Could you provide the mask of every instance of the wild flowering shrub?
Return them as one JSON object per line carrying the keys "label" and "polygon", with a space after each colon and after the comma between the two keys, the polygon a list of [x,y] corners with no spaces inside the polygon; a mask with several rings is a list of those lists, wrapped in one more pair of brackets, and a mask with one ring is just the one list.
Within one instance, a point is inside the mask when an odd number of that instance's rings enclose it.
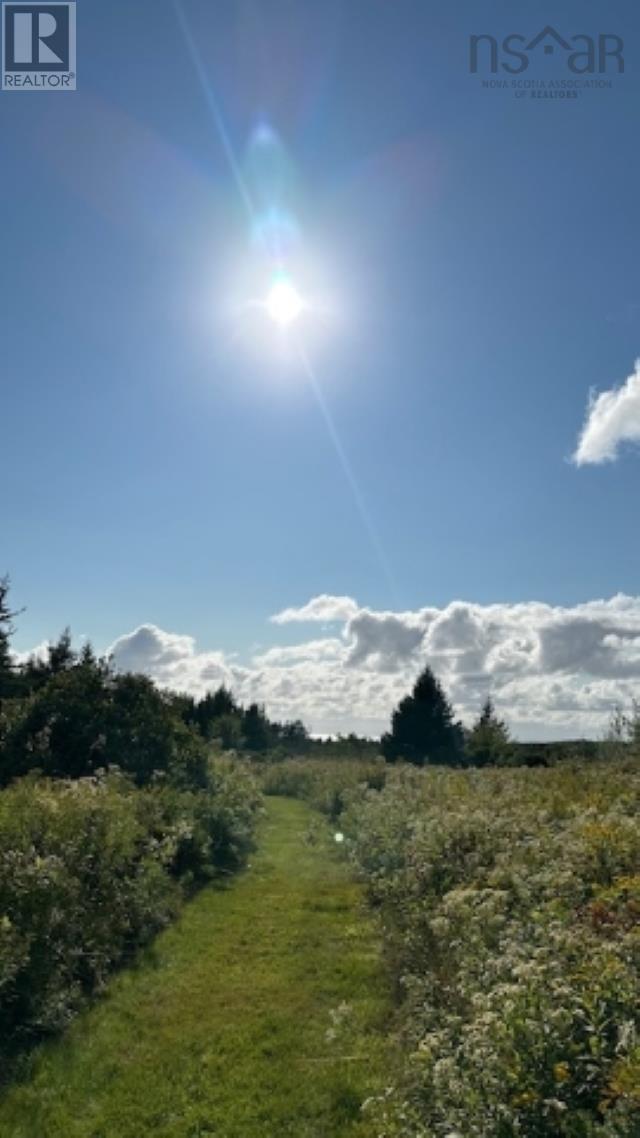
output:
{"label": "wild flowering shrub", "polygon": [[355,759],[287,759],[258,768],[261,788],[266,795],[282,795],[306,800],[314,807],[335,821],[341,814],[353,791],[357,789],[379,789],[384,785],[388,769],[383,760]]}
{"label": "wild flowering shrub", "polygon": [[598,1135],[636,1138],[640,1133],[640,775],[635,765],[610,763],[585,767],[499,771],[393,770],[383,791],[358,797],[341,817],[351,855],[367,880],[370,897],[381,911],[389,962],[398,983],[402,1031],[407,1050],[406,1077],[381,1109],[380,1134],[472,1138],[587,1138]]}
{"label": "wild flowering shrub", "polygon": [[210,767],[207,790],[182,792],[162,782],[140,791],[122,776],[111,774],[71,781],[19,780],[0,794],[0,1060],[5,1060],[42,1035],[63,1028],[89,993],[102,988],[111,970],[129,957],[173,917],[187,888],[219,870],[240,865],[250,847],[252,826],[260,799],[252,778],[245,769],[218,762]]}

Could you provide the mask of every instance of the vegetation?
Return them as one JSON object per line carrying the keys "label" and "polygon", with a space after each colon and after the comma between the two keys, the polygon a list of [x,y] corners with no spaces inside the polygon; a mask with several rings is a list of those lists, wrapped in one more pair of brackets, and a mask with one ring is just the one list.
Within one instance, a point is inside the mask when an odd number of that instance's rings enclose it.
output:
{"label": "vegetation", "polygon": [[640,758],[640,700],[634,700],[630,710],[626,711],[619,706],[613,713],[603,747],[603,751],[607,756],[622,757],[628,752]]}
{"label": "vegetation", "polygon": [[0,781],[4,784],[35,769],[53,778],[80,778],[93,775],[97,770],[115,766],[130,775],[139,786],[146,785],[159,774],[167,776],[174,784],[191,787],[206,785],[206,749],[199,737],[184,724],[168,699],[144,676],[115,674],[106,662],[76,663],[55,674],[33,694],[14,708],[12,718],[5,731],[0,759]]}
{"label": "vegetation", "polygon": [[10,639],[13,632],[13,619],[17,614],[11,610],[9,602],[9,589],[10,585],[9,577],[0,578],[0,713],[3,701],[11,697],[14,693],[14,671],[10,648]]}
{"label": "vegetation", "polygon": [[391,770],[383,791],[358,793],[340,820],[354,862],[366,880],[371,901],[382,913],[388,963],[396,982],[407,1058],[404,1077],[380,1108],[380,1133],[407,1137],[462,1134],[466,1138],[597,1138],[634,1138],[640,1131],[640,835],[637,819],[640,799],[640,770],[628,761],[540,770]]}
{"label": "vegetation", "polygon": [[509,732],[505,723],[497,716],[492,699],[488,697],[483,706],[480,716],[470,731],[466,740],[466,754],[469,764],[474,766],[505,765],[513,759],[513,752]]}
{"label": "vegetation", "polygon": [[100,775],[72,782],[22,779],[0,794],[0,1061],[4,1063],[38,1038],[64,1027],[89,993],[102,989],[111,970],[131,956],[174,916],[181,899],[195,884],[242,863],[251,845],[253,822],[259,799],[247,770],[224,763],[211,763],[206,788],[191,792],[160,785],[137,791],[125,777]]}
{"label": "vegetation", "polygon": [[314,759],[289,760],[260,768],[259,777],[261,787],[265,795],[282,795],[305,800],[315,809],[329,817],[333,821],[337,821],[356,789],[380,789],[384,786],[387,774],[387,766],[380,759],[370,761],[345,758],[332,760]]}
{"label": "vegetation", "polygon": [[181,900],[194,886],[244,863],[261,797],[245,764],[212,759],[201,735],[184,722],[179,699],[160,693],[146,676],[116,674],[108,661],[97,659],[89,645],[76,655],[67,629],[45,655],[16,668],[9,650],[12,617],[6,580],[0,583],[0,784],[5,788],[0,795],[0,1061],[5,1069],[28,1045],[66,1025],[88,995],[103,988],[109,973],[155,935],[176,913]]}
{"label": "vegetation", "polygon": [[418,678],[411,694],[403,699],[393,714],[390,733],[383,735],[381,742],[382,753],[388,761],[402,760],[420,766],[426,763],[457,765],[463,761],[464,736],[461,725],[454,721],[452,708],[439,682],[430,668],[426,667]]}
{"label": "vegetation", "polygon": [[124,971],[110,983],[109,996],[80,1016],[63,1036],[34,1052],[28,1075],[0,1098],[0,1134],[18,1138],[189,1138],[217,1135],[226,1138],[321,1138],[376,1138],[377,1129],[362,1105],[378,1095],[389,1080],[391,1056],[384,1037],[390,997],[381,966],[376,923],[363,910],[362,887],[356,883],[325,826],[304,804],[270,797],[257,851],[249,868],[228,888],[203,889],[183,910],[180,921],[161,934],[135,970]]}
{"label": "vegetation", "polygon": [[[16,668],[8,647],[14,618],[5,581],[0,582],[0,910],[0,1058],[6,1073],[29,1046],[67,1026],[89,996],[169,923],[193,888],[245,864],[263,791],[269,803],[262,850],[232,890],[206,889],[185,909],[183,924],[159,937],[156,955],[111,984],[112,1000],[94,1007],[58,1041],[39,1047],[25,1080],[0,1102],[0,1131],[21,1138],[87,1138],[223,1134],[359,1135],[377,1138],[637,1138],[640,1126],[640,707],[617,711],[603,743],[515,744],[488,698],[470,732],[463,731],[437,678],[427,667],[395,712],[379,758],[369,740],[315,742],[300,723],[274,724],[257,703],[244,709],[224,687],[200,700],[159,692],[146,677],[119,674],[87,646],[77,655],[67,630],[43,657]],[[363,887],[382,929],[388,983],[396,994],[395,1030],[403,1060],[390,1075],[380,1029],[387,1002],[373,920],[358,909]],[[339,829],[335,846],[311,806]]]}
{"label": "vegetation", "polygon": [[269,720],[263,707],[254,702],[245,708],[235,700],[231,692],[223,686],[216,691],[208,693],[199,701],[182,696],[181,707],[185,722],[196,727],[202,737],[223,749],[250,753],[257,756],[278,750],[282,756],[305,753],[312,743],[304,726],[300,721],[280,723]]}

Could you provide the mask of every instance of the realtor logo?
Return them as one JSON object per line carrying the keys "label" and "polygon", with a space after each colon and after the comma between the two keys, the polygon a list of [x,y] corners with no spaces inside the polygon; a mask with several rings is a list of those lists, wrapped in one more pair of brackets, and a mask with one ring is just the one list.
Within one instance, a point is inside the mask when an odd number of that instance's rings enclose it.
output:
{"label": "realtor logo", "polygon": [[569,71],[575,75],[604,75],[610,71],[617,75],[625,72],[624,41],[619,35],[601,33],[596,37],[578,33],[567,38],[559,34],[555,28],[548,25],[532,39],[517,33],[508,34],[500,44],[495,36],[484,34],[470,36],[470,73],[475,74],[482,69],[494,75],[501,71],[514,75],[519,75],[527,70],[541,47],[543,55],[552,56],[564,61]]}
{"label": "realtor logo", "polygon": [[76,89],[76,7],[74,2],[3,2],[2,7],[3,50],[2,59],[2,90],[56,91]]}

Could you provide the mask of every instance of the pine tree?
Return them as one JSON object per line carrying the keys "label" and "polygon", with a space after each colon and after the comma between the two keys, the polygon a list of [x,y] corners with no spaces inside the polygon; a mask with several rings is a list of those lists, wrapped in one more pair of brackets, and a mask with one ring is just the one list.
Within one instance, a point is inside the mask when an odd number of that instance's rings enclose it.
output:
{"label": "pine tree", "polygon": [[471,764],[477,766],[497,765],[507,763],[511,750],[511,744],[509,732],[505,723],[497,715],[490,695],[485,701],[480,715],[473,727],[467,739],[467,753]]}
{"label": "pine tree", "polygon": [[383,736],[381,741],[382,751],[388,761],[402,760],[421,766],[426,763],[456,765],[462,761],[462,730],[459,723],[454,721],[453,711],[441,685],[430,668],[426,667],[416,681],[411,695],[404,698],[393,713],[391,732]]}

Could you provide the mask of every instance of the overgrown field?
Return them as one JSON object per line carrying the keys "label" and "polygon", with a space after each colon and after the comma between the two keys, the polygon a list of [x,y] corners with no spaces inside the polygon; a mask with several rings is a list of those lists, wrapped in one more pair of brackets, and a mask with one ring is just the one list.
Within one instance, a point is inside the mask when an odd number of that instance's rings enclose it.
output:
{"label": "overgrown field", "polygon": [[378,790],[384,786],[389,768],[383,759],[368,760],[354,759],[309,759],[287,759],[267,765],[257,764],[255,768],[263,792],[267,795],[286,796],[305,800],[314,808],[335,821],[351,800],[354,791],[367,789]]}
{"label": "overgrown field", "polygon": [[347,851],[367,883],[369,899],[383,920],[388,965],[397,988],[398,1021],[406,1058],[403,1077],[379,1104],[379,1134],[407,1138],[596,1138],[638,1138],[640,1127],[640,775],[636,764],[620,762],[533,770],[466,770],[390,768],[383,790],[366,789],[367,770],[352,763],[343,773],[336,763],[301,774],[301,764],[283,764],[269,776],[329,810],[338,803]]}
{"label": "overgrown field", "polygon": [[36,1039],[65,1027],[89,993],[102,989],[113,967],[128,960],[174,916],[184,895],[197,883],[242,864],[248,851],[260,796],[245,766],[218,760],[209,764],[205,786],[191,792],[161,782],[138,790],[123,776],[115,774],[69,781],[22,778],[0,793],[0,1062],[3,1066]]}
{"label": "overgrown field", "polygon": [[388,1081],[393,1055],[385,1037],[390,995],[380,955],[379,932],[348,864],[338,856],[332,833],[304,803],[270,797],[260,825],[256,850],[243,874],[201,890],[183,908],[179,920],[162,932],[133,968],[123,969],[111,981],[107,996],[83,1012],[62,1036],[34,1050],[23,1078],[0,1093],[0,1134],[5,1138],[343,1138],[377,1138],[376,1124],[363,1105],[380,1094]]}

